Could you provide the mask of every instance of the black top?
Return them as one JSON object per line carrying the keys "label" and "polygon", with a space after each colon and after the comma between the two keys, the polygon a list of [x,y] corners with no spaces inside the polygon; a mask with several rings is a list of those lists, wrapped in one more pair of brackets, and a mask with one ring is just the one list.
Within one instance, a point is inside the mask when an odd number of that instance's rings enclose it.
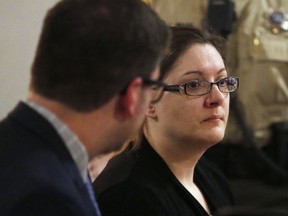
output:
{"label": "black top", "polygon": [[[93,185],[99,204],[103,216],[166,216],[207,216],[208,214],[199,203],[184,187],[177,179],[163,160],[145,140],[139,149],[135,151],[128,149],[119,155],[110,160],[106,167],[93,184]],[[224,176],[209,162],[203,158],[198,163],[196,167],[194,176],[195,182],[202,192],[207,202],[212,213],[217,209],[232,204],[232,197]]]}

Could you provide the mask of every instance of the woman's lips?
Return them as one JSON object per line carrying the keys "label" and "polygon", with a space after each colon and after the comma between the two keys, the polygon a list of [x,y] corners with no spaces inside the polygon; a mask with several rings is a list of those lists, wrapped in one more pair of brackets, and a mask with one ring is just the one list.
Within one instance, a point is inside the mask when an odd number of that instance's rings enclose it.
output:
{"label": "woman's lips", "polygon": [[209,122],[214,121],[223,121],[223,119],[224,119],[222,115],[214,115],[210,116],[208,118],[204,119],[204,122],[211,121]]}

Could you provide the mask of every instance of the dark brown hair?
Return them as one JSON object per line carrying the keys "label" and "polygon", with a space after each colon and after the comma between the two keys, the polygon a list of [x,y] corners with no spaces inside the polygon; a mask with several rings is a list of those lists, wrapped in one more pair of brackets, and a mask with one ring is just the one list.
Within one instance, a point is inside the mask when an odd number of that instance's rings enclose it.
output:
{"label": "dark brown hair", "polygon": [[130,81],[136,77],[148,78],[169,44],[169,29],[166,25],[151,8],[139,0],[62,0],[47,13],[44,23],[34,62],[32,66],[32,77],[30,89],[47,98],[58,101],[78,111],[90,111],[102,105],[123,89]]}
{"label": "dark brown hair", "polygon": [[161,65],[161,78],[163,79],[167,74],[180,56],[182,56],[192,45],[197,44],[210,44],[215,47],[225,61],[223,49],[225,40],[222,37],[205,32],[195,27],[191,26],[175,26],[170,28],[172,32],[172,38],[168,54],[164,58]]}

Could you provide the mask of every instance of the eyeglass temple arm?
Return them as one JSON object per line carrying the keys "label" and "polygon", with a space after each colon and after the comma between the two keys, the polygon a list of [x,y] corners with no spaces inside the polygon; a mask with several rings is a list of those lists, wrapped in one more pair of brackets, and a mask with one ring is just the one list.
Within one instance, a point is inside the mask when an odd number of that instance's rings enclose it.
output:
{"label": "eyeglass temple arm", "polygon": [[176,92],[180,92],[181,90],[180,86],[178,85],[167,85],[169,86],[164,86],[164,91]]}

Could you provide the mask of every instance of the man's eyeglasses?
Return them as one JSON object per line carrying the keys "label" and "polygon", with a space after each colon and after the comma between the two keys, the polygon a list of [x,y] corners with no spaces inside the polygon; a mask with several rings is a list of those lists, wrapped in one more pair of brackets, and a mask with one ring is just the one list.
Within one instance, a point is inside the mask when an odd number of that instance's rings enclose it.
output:
{"label": "man's eyeglasses", "polygon": [[165,86],[167,86],[167,85],[159,80],[153,80],[145,78],[143,78],[143,84],[147,86],[152,86],[153,93],[151,103],[153,103],[153,104],[158,102],[161,98],[162,97]]}
{"label": "man's eyeglasses", "polygon": [[198,80],[194,80],[178,85],[165,85],[163,91],[177,92],[191,96],[199,96],[207,94],[211,91],[213,85],[215,84],[222,93],[229,93],[233,92],[237,90],[239,86],[239,79],[236,77],[227,77],[215,82],[211,82],[204,80],[200,81]]}

